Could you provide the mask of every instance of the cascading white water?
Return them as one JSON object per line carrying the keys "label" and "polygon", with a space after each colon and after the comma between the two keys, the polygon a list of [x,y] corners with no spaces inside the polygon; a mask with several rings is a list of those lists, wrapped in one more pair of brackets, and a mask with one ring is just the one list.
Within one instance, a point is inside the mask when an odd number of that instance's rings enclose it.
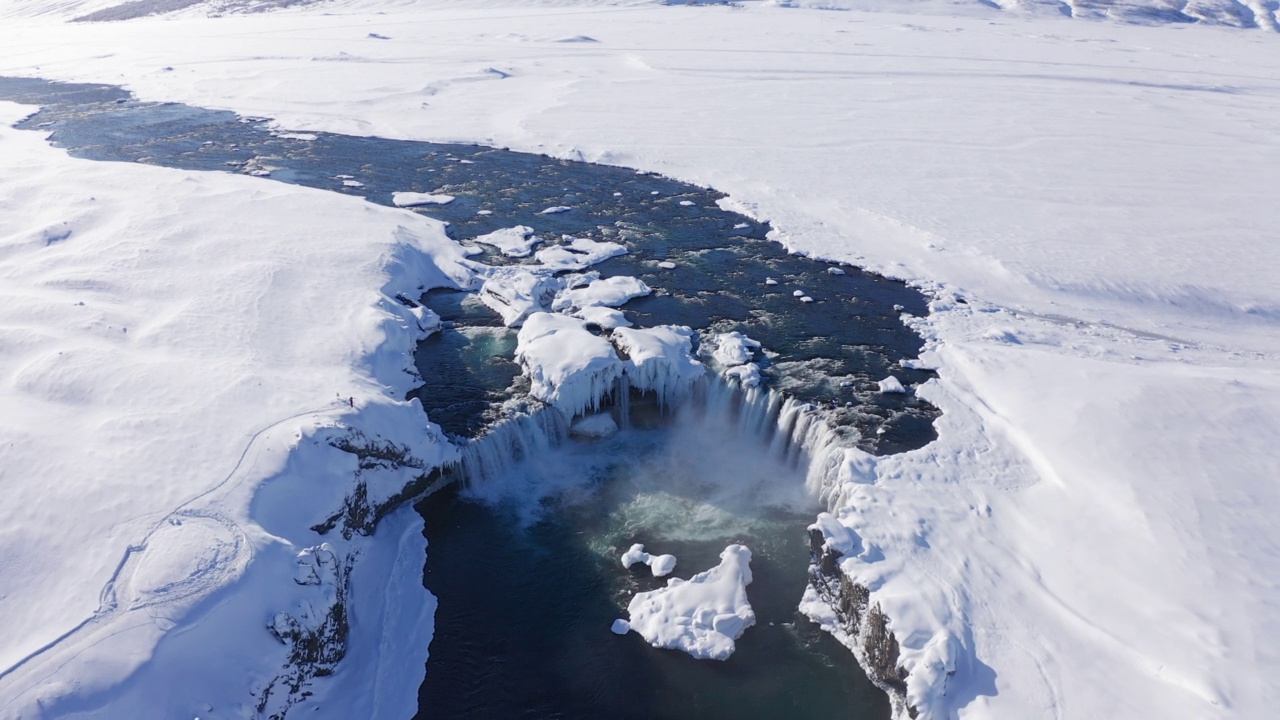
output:
{"label": "cascading white water", "polygon": [[562,412],[551,406],[539,406],[534,408],[517,410],[489,428],[483,435],[468,442],[461,447],[460,457],[452,469],[465,486],[505,474],[526,459],[551,451],[562,444],[569,436],[569,423]]}
{"label": "cascading white water", "polygon": [[[713,431],[726,445],[741,444],[767,449],[766,456],[774,461],[805,473],[805,488],[810,495],[825,501],[835,483],[848,440],[829,425],[826,414],[813,404],[797,400],[773,389],[746,388],[710,373],[695,383],[686,400],[674,408],[666,407],[664,414],[675,425],[697,426]],[[533,408],[521,407],[462,447],[461,457],[454,470],[468,488],[477,489],[490,480],[505,475],[526,460],[554,450],[569,439],[570,420],[559,410],[548,405]],[[631,386],[624,374],[609,394],[615,419],[620,429],[631,427]]]}

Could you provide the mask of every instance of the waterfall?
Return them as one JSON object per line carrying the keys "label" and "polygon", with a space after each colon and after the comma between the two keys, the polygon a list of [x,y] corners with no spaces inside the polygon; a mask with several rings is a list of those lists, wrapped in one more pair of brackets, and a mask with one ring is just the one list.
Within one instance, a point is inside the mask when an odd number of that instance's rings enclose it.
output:
{"label": "waterfall", "polygon": [[540,406],[531,409],[521,408],[489,427],[484,434],[463,444],[460,449],[460,457],[452,469],[465,485],[475,484],[508,472],[527,458],[552,451],[566,441],[569,435],[569,423],[562,412],[551,406]]}
{"label": "waterfall", "polygon": [[[746,388],[717,376],[708,375],[695,382],[683,403],[663,414],[669,422],[721,429],[726,443],[748,444],[767,448],[768,456],[790,467],[804,471],[807,491],[827,503],[843,462],[847,439],[830,424],[826,413],[817,405],[792,398],[776,390],[757,387]],[[506,417],[489,427],[483,435],[466,442],[460,447],[460,457],[451,470],[466,485],[473,486],[512,471],[525,460],[552,451],[569,440],[570,419],[555,407],[533,403],[513,403]],[[612,413],[620,429],[625,430],[632,426],[630,395],[635,390],[624,374],[617,380],[612,393]]]}

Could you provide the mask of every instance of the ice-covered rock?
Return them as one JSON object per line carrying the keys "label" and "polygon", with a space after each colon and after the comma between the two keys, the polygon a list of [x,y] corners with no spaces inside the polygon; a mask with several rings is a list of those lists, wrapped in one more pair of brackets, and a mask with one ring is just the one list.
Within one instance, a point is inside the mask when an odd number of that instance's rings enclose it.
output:
{"label": "ice-covered rock", "polygon": [[578,437],[592,439],[598,439],[610,437],[616,434],[620,430],[610,414],[602,412],[584,417],[573,423],[570,429],[571,434]]}
{"label": "ice-covered rock", "polygon": [[454,201],[456,197],[445,194],[419,193],[417,192],[394,192],[392,198],[393,204],[398,207],[411,207],[425,205],[442,205],[450,203]]}
{"label": "ice-covered rock", "polygon": [[474,238],[472,242],[488,245],[497,249],[504,255],[510,257],[528,257],[532,252],[532,247],[541,240],[531,227],[521,225],[502,229]]}
{"label": "ice-covered rock", "polygon": [[743,545],[731,545],[722,552],[720,565],[684,581],[673,577],[665,588],[639,593],[629,602],[630,627],[656,647],[683,650],[696,658],[725,660],[734,652],[736,641],[748,627],[754,625],[756,618],[747,598],[746,587],[753,579],[750,568],[751,552]]}
{"label": "ice-covered rock", "polygon": [[584,287],[579,287],[567,290],[559,294],[552,303],[552,309],[558,311],[567,309],[582,308],[594,306],[617,307],[634,298],[647,295],[652,291],[642,280],[628,276],[618,276],[605,279],[596,279]]}
{"label": "ice-covered rock", "polygon": [[537,272],[517,267],[507,268],[494,268],[480,289],[479,296],[484,304],[500,314],[506,327],[514,327],[522,324],[532,312],[545,312],[552,301],[565,288],[565,280],[543,272]]}
{"label": "ice-covered rock", "polygon": [[626,371],[632,387],[644,392],[651,391],[657,393],[660,404],[664,405],[682,396],[697,379],[703,375],[704,366],[691,355],[693,331],[688,327],[667,325],[644,329],[618,328],[611,335],[614,344],[629,357]]}
{"label": "ice-covered rock", "polygon": [[535,254],[536,260],[549,270],[555,271],[584,269],[609,258],[628,253],[626,247],[617,243],[592,240],[588,238],[569,238],[567,243],[543,248]]}
{"label": "ice-covered rock", "polygon": [[584,320],[588,323],[596,325],[605,330],[610,330],[620,327],[630,327],[631,324],[620,310],[598,306],[589,306],[576,310],[571,314]]}
{"label": "ice-covered rock", "polygon": [[711,354],[715,361],[726,368],[749,363],[753,357],[755,352],[761,348],[760,343],[739,332],[733,332],[717,334],[710,339]]}
{"label": "ice-covered rock", "polygon": [[878,382],[879,389],[881,393],[906,393],[906,388],[895,376],[890,376]]}
{"label": "ice-covered rock", "polygon": [[612,389],[614,381],[621,376],[624,366],[609,341],[588,331],[583,320],[562,314],[535,312],[528,316],[518,335],[516,358],[531,381],[531,394],[572,417],[599,406],[600,399]]}
{"label": "ice-covered rock", "polygon": [[634,544],[621,556],[621,562],[624,567],[629,568],[634,564],[641,563],[649,566],[653,575],[658,578],[670,574],[674,569],[677,563],[677,558],[671,554],[653,555],[645,551],[643,544]]}
{"label": "ice-covered rock", "polygon": [[737,380],[743,388],[750,388],[759,386],[761,382],[760,367],[755,363],[747,363],[745,364],[736,366],[725,369],[722,374],[726,379]]}

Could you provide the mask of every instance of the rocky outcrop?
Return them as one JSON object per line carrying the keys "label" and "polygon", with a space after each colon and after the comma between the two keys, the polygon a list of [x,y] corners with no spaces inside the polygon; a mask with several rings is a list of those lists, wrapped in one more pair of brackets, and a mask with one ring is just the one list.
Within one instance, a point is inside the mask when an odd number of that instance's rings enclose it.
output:
{"label": "rocky outcrop", "polygon": [[[330,439],[329,444],[336,449],[354,455],[358,460],[354,489],[345,499],[342,508],[311,529],[324,536],[338,527],[345,540],[355,535],[368,536],[373,534],[380,520],[395,509],[437,489],[447,483],[440,468],[427,468],[426,463],[412,454],[409,447],[385,440],[370,439],[358,430],[350,428],[344,436]],[[390,479],[390,492],[370,493],[370,481],[381,487],[388,485],[387,474],[406,476],[399,480]]]}
{"label": "rocky outcrop", "polygon": [[841,551],[829,546],[821,530],[812,527],[809,532],[811,554],[810,585],[820,599],[834,611],[837,627],[829,629],[851,649],[871,681],[889,695],[895,707],[895,717],[904,713],[912,719],[919,713],[906,700],[907,671],[899,666],[900,646],[890,627],[890,620],[877,603],[872,604],[869,589],[852,580],[839,569]]}

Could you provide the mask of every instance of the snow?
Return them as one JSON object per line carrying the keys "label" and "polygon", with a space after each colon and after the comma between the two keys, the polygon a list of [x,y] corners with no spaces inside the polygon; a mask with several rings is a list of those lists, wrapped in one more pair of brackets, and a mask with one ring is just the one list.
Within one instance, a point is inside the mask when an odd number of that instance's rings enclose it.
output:
{"label": "snow", "polygon": [[755,363],[748,363],[727,368],[722,371],[722,377],[736,380],[745,388],[751,388],[759,386],[761,382],[761,378],[760,367]]}
{"label": "snow", "polygon": [[[260,628],[280,612],[300,618],[299,602],[322,609],[331,595],[313,560],[323,552],[366,553],[359,567],[367,591],[376,595],[396,586],[397,547],[419,559],[424,550],[420,520],[411,512],[388,517],[388,546],[358,550],[362,543],[335,538],[327,548],[308,527],[335,510],[353,487],[354,458],[324,440],[357,428],[370,437],[390,437],[428,464],[444,462],[453,452],[433,426],[423,423],[419,404],[401,400],[414,381],[405,371],[413,343],[437,326],[434,316],[406,308],[393,297],[427,285],[455,286],[469,277],[456,247],[431,220],[356,199],[244,177],[70,159],[35,133],[8,128],[30,109],[0,102],[0,178],[3,317],[0,398],[13,411],[0,422],[6,500],[0,507],[4,586],[0,606],[9,633],[0,654],[0,712],[7,718],[106,706],[114,716],[181,715],[205,700],[219,707],[284,669],[284,647]],[[401,598],[397,616],[384,626],[351,628],[351,653],[388,631],[403,633],[403,659],[425,658],[432,602],[419,583]],[[370,700],[403,711],[418,681],[391,672]],[[354,668],[342,684],[349,689],[370,681],[375,664]],[[377,501],[387,492],[371,472],[368,493]],[[266,493],[302,483],[306,493]],[[410,532],[407,546],[396,542],[395,526]]]}
{"label": "snow", "polygon": [[487,306],[500,314],[506,327],[515,327],[523,324],[531,313],[545,312],[558,293],[564,289],[566,279],[554,277],[545,272],[519,266],[494,268],[489,270],[479,293],[479,297]]}
{"label": "snow", "polygon": [[473,242],[494,247],[501,251],[503,255],[510,257],[528,257],[532,252],[532,247],[540,241],[533,228],[526,226],[517,226],[506,228],[472,238]]}
{"label": "snow", "polygon": [[632,299],[650,294],[651,290],[643,281],[629,276],[617,276],[612,278],[594,280],[584,287],[569,289],[559,294],[552,304],[552,309],[558,311],[570,309],[578,309],[596,306],[617,307]]}
{"label": "snow", "polygon": [[571,211],[573,209],[568,206],[552,206],[554,207],[549,207],[541,211],[540,214],[548,215],[553,214],[557,214]]}
{"label": "snow", "polygon": [[745,364],[751,361],[755,354],[761,347],[760,343],[737,331],[717,334],[708,339],[707,345],[711,350],[711,354],[714,360],[726,368]]}
{"label": "snow", "polygon": [[589,238],[568,238],[568,243],[544,248],[536,253],[535,257],[537,261],[549,270],[558,271],[584,269],[607,259],[628,253],[626,247],[620,244],[606,241],[596,241]]}
{"label": "snow", "polygon": [[392,203],[398,207],[410,207],[426,205],[442,205],[450,203],[454,201],[456,197],[445,194],[438,194],[411,192],[393,192]]}
{"label": "snow", "polygon": [[652,555],[644,550],[644,544],[634,544],[620,557],[623,567],[628,568],[637,563],[648,565],[654,577],[660,577],[668,575],[674,570],[678,559],[671,554]]}
{"label": "snow", "polygon": [[889,376],[877,382],[880,393],[905,393],[906,389],[898,378],[893,376]]}
{"label": "snow", "polygon": [[598,439],[611,437],[620,430],[609,413],[599,413],[581,418],[574,422],[570,429],[571,434],[579,438]]}
{"label": "snow", "polygon": [[606,330],[622,327],[628,327],[632,324],[626,319],[622,311],[612,308],[597,306],[589,306],[575,310],[571,314],[584,320],[588,323],[596,325]]}
{"label": "snow", "polygon": [[721,554],[721,563],[716,567],[698,574],[686,581],[672,577],[665,588],[635,594],[628,607],[630,628],[655,647],[681,650],[698,659],[726,660],[733,654],[736,640],[757,620],[746,596],[746,587],[752,580],[750,567],[751,551],[742,545],[730,545]]}
{"label": "snow", "polygon": [[[67,25],[65,18],[115,6],[114,0],[57,3],[9,0],[0,6],[0,73],[125,84],[146,101],[180,101],[274,118],[282,128],[483,144],[660,172],[728,193],[722,204],[773,224],[773,237],[797,252],[905,280],[932,293],[932,315],[908,321],[929,339],[923,363],[940,374],[916,391],[943,410],[935,444],[876,462],[845,456],[830,514],[857,537],[861,550],[841,563],[891,618],[912,700],[924,718],[1133,717],[1196,718],[1267,717],[1276,705],[1278,591],[1280,438],[1280,256],[1274,188],[1280,185],[1280,60],[1266,31],[1165,23],[1170,19],[1274,27],[1266,3],[904,3],[792,2],[735,8],[455,3],[363,0],[212,19],[199,6],[165,17]],[[259,180],[70,161],[21,132],[0,131],[0,237],[8,243],[5,304],[6,419],[0,615],[12,629],[0,654],[0,695],[6,715],[38,674],[46,697],[92,698],[108,717],[190,716],[199,697],[218,707],[245,704],[246,684],[183,656],[207,657],[211,646],[238,675],[260,677],[282,651],[253,631],[295,601],[268,589],[291,581],[296,552],[318,542],[277,532],[296,548],[249,531],[255,553],[225,605],[178,614],[182,633],[118,634],[91,663],[14,665],[94,613],[111,567],[165,515],[227,476],[254,431],[267,427],[227,503],[242,509],[291,448],[305,398],[357,394],[362,408],[395,377],[388,354],[364,361],[385,336],[367,324],[395,225],[429,238],[423,218]],[[383,697],[415,698],[429,617],[401,636],[390,624],[379,641],[353,643],[347,668],[316,687],[333,717],[413,713],[335,707],[359,674]],[[148,258],[139,246],[86,254],[111,238],[146,237],[160,251],[179,242],[208,242],[215,282],[181,256],[164,272],[116,273]],[[388,556],[354,572],[391,572],[419,621],[430,605],[421,588],[421,563]],[[199,520],[180,554],[236,547],[235,534]],[[337,499],[343,482],[317,453],[310,467],[325,481],[315,508]],[[561,247],[541,261],[549,268],[583,270],[578,254]],[[383,579],[353,586],[367,607],[383,608]],[[408,516],[394,534],[413,555],[423,542]],[[394,43],[364,37],[369,22],[397,27]],[[156,709],[158,687],[193,704]],[[497,63],[517,71],[505,79],[482,72]],[[201,565],[177,559],[159,575]],[[59,260],[36,268],[37,247]],[[598,43],[555,43],[585,34]]]}
{"label": "snow", "polygon": [[656,393],[660,404],[667,405],[682,397],[696,380],[703,376],[704,366],[691,356],[693,331],[688,327],[663,325],[650,328],[617,328],[611,335],[614,344],[628,357],[626,371],[631,387],[643,391]]}
{"label": "snow", "polygon": [[609,340],[591,333],[582,320],[561,314],[537,312],[528,316],[518,334],[516,358],[531,381],[531,395],[555,407],[569,417],[574,417],[589,409],[595,409],[604,395],[612,389],[614,381],[622,375],[624,368]]}

